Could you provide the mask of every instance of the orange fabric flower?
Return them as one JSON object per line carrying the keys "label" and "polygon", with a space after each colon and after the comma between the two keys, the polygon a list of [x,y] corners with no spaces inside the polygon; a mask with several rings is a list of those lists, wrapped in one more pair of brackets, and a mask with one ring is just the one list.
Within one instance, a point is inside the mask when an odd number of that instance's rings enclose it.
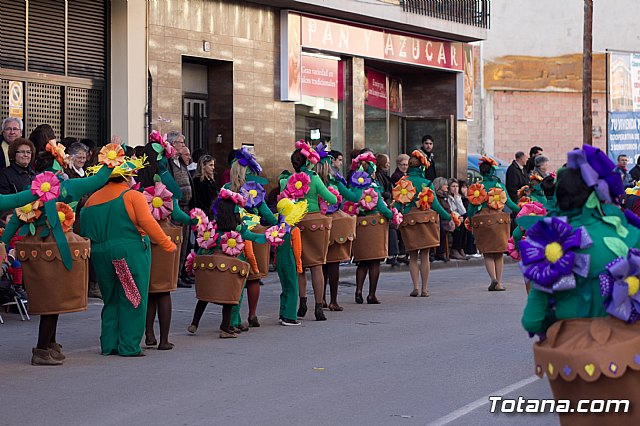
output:
{"label": "orange fabric flower", "polygon": [[519,199],[518,205],[521,209],[525,204],[531,203],[531,199],[528,197],[523,196]]}
{"label": "orange fabric flower", "polygon": [[430,163],[425,154],[420,150],[415,150],[410,154],[413,156],[419,159],[425,168],[429,168],[430,167]]}
{"label": "orange fabric flower", "polygon": [[50,139],[45,147],[46,151],[51,153],[60,165],[63,168],[67,167],[65,160],[66,155],[65,150],[65,146],[57,143],[55,139]]}
{"label": "orange fabric flower", "polygon": [[392,190],[392,194],[395,201],[401,204],[407,204],[411,202],[415,196],[416,192],[417,192],[415,187],[409,179],[405,176],[399,180]]}
{"label": "orange fabric flower", "polygon": [[418,199],[416,204],[419,209],[424,211],[430,209],[432,204],[434,201],[435,195],[433,191],[430,187],[424,187],[420,193],[419,192]]}
{"label": "orange fabric flower", "polygon": [[22,222],[30,223],[35,221],[40,217],[42,213],[39,209],[43,204],[40,200],[37,200],[32,203],[27,204],[21,207],[15,209],[15,213]]}
{"label": "orange fabric flower", "polygon": [[498,164],[495,160],[491,158],[486,156],[482,156],[479,160],[479,163],[487,162],[493,166],[498,166]]}
{"label": "orange fabric flower", "polygon": [[531,173],[530,177],[530,181],[531,185],[537,184],[538,182],[542,182],[543,179],[539,174],[535,173]]}
{"label": "orange fabric flower", "polygon": [[125,159],[124,157],[125,155],[124,149],[120,145],[114,144],[106,144],[100,151],[98,157],[99,162],[106,165],[110,168],[114,168],[119,166],[124,163]]}
{"label": "orange fabric flower", "polygon": [[484,187],[481,183],[475,183],[470,186],[468,190],[467,195],[470,203],[474,205],[480,205],[486,201],[487,201],[487,193]]}
{"label": "orange fabric flower", "polygon": [[488,198],[487,205],[492,209],[499,210],[503,209],[507,200],[507,196],[504,190],[498,187],[495,187],[490,189],[488,193]]}
{"label": "orange fabric flower", "polygon": [[464,222],[465,229],[469,231],[471,231],[471,228],[470,219],[467,217]]}
{"label": "orange fabric flower", "polygon": [[456,228],[460,226],[461,224],[461,216],[456,212],[451,212],[451,216],[453,221]]}
{"label": "orange fabric flower", "polygon": [[56,208],[61,225],[64,232],[67,232],[72,229],[73,224],[75,221],[75,213],[70,206],[65,203],[61,202],[56,202]]}
{"label": "orange fabric flower", "polygon": [[522,186],[519,190],[518,188],[517,194],[519,198],[527,197],[530,193],[530,188],[528,185],[524,185],[526,186]]}

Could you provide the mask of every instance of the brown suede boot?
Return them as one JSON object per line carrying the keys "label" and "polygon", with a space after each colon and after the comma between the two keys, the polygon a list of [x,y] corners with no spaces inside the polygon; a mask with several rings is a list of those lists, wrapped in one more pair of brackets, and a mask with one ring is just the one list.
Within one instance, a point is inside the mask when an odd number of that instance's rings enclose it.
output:
{"label": "brown suede boot", "polygon": [[44,365],[49,366],[58,365],[62,365],[64,361],[57,360],[52,358],[50,349],[44,349],[32,348],[32,354],[31,365]]}
{"label": "brown suede boot", "polygon": [[67,358],[66,357],[61,351],[62,345],[56,342],[52,342],[54,343],[50,343],[48,347],[50,351],[51,355],[52,358],[56,360],[62,361]]}

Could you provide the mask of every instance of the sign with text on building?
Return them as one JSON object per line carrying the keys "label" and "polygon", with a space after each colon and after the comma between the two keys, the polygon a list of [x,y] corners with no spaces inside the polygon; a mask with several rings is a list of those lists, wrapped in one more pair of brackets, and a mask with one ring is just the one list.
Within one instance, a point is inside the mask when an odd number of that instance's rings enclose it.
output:
{"label": "sign with text on building", "polygon": [[610,157],[615,163],[618,155],[625,154],[631,158],[633,165],[640,154],[640,54],[625,52],[609,52],[608,65],[608,98],[609,96],[607,131],[607,149]]}
{"label": "sign with text on building", "polygon": [[301,62],[301,91],[303,95],[326,98],[338,100],[338,90],[339,86],[338,81],[339,74],[338,69],[339,65],[339,61],[335,59],[330,59],[307,55],[303,54]]}
{"label": "sign with text on building", "polygon": [[301,20],[301,43],[302,47],[318,49],[325,51],[385,60],[454,71],[463,71],[464,67],[463,58],[463,43],[447,41],[371,27],[363,26],[302,15]]}
{"label": "sign with text on building", "polygon": [[[400,81],[392,78],[381,72],[367,68],[365,70],[365,105],[381,109],[387,109],[387,97],[389,98],[388,107],[390,111],[397,112],[402,112],[402,106],[400,88]],[[388,91],[387,88],[387,81],[388,83]]]}
{"label": "sign with text on building", "polygon": [[24,103],[23,98],[23,83],[20,81],[9,81],[9,116],[12,117],[23,118],[23,107]]}

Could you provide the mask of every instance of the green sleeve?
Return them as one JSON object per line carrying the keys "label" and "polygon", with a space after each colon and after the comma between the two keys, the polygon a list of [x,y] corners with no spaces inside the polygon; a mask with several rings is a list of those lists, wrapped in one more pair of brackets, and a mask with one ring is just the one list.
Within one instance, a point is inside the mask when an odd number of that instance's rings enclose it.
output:
{"label": "green sleeve", "polygon": [[388,220],[392,220],[393,214],[386,204],[380,191],[379,188],[375,188],[375,189],[378,194],[377,207],[378,211],[384,215]]}
{"label": "green sleeve", "polygon": [[352,202],[358,202],[361,198],[351,190],[345,186],[342,182],[338,181],[337,180],[334,184],[337,188],[339,192],[342,196],[345,199]]}
{"label": "green sleeve", "polygon": [[23,224],[18,218],[16,214],[13,214],[10,219],[5,228],[4,232],[2,236],[2,243],[9,244],[14,235],[18,232],[18,230]]}
{"label": "green sleeve", "polygon": [[514,242],[516,249],[519,253],[520,249],[519,248],[519,243],[520,243],[524,234],[521,227],[517,225],[512,234]]}
{"label": "green sleeve", "polygon": [[159,170],[159,175],[162,182],[166,187],[172,194],[174,199],[180,200],[182,198],[182,194],[181,190],[179,186],[169,171],[165,168],[163,171]]}
{"label": "green sleeve", "polygon": [[0,210],[11,210],[25,205],[33,202],[37,200],[39,196],[32,194],[31,189],[27,189],[16,194],[0,195]]}
{"label": "green sleeve", "polygon": [[249,230],[247,226],[242,226],[240,233],[243,239],[254,242],[259,244],[263,244],[267,242],[266,238],[264,234],[253,233],[253,232]]}
{"label": "green sleeve", "polygon": [[517,213],[520,211],[520,207],[514,202],[513,202],[505,188],[502,184],[498,183],[497,186],[498,186],[504,191],[507,198],[506,204],[512,212]]}
{"label": "green sleeve", "polygon": [[173,198],[173,210],[171,214],[171,218],[179,223],[183,224],[184,225],[190,225],[191,223],[191,219],[189,215],[183,211],[182,210],[179,206],[177,198]]}
{"label": "green sleeve", "polygon": [[470,219],[476,214],[478,210],[478,206],[474,204],[470,203],[468,205],[467,213],[467,217]]}
{"label": "green sleeve", "polygon": [[314,185],[317,192],[320,197],[324,199],[328,204],[334,204],[338,201],[336,195],[330,192],[317,174],[313,174],[311,177],[312,183]]}
{"label": "green sleeve", "polygon": [[260,217],[264,219],[270,225],[275,225],[279,222],[278,221],[276,217],[273,213],[268,207],[266,203],[266,202],[263,201],[258,207],[258,212]]}
{"label": "green sleeve", "polygon": [[72,201],[78,201],[85,195],[96,191],[106,184],[110,177],[113,169],[103,166],[95,175],[86,177],[79,179],[70,179],[61,183],[62,187],[66,190],[67,194],[63,199],[67,199],[70,197]]}
{"label": "green sleeve", "polygon": [[436,192],[432,183],[430,183],[429,186],[434,193],[434,201],[432,205],[432,208],[439,214],[441,218],[447,221],[451,221],[451,216],[442,206],[439,202],[438,198],[435,195]]}
{"label": "green sleeve", "polygon": [[549,302],[550,295],[532,288],[529,294],[527,304],[525,308],[521,322],[526,331],[533,333],[540,333],[545,332],[552,322],[552,319],[550,315]]}

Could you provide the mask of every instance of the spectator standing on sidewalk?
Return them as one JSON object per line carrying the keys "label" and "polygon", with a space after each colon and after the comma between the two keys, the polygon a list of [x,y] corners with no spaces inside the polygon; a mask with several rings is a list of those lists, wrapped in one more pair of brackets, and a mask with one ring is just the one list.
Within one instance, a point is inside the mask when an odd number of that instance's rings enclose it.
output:
{"label": "spectator standing on sidewalk", "polygon": [[437,173],[435,167],[435,163],[433,151],[434,144],[434,140],[432,136],[427,134],[423,136],[421,149],[426,156],[430,164],[428,168],[426,168],[425,173],[425,178],[433,182],[437,176]]}
{"label": "spectator standing on sidewalk", "polygon": [[515,159],[508,168],[506,174],[506,187],[509,197],[513,200],[518,200],[518,190],[529,183],[529,174],[526,170],[526,166],[528,158],[524,152],[519,151],[515,153]]}
{"label": "spectator standing on sidewalk", "polygon": [[[459,181],[453,178],[449,180],[449,194],[448,199],[451,211],[457,213],[462,219],[466,218],[466,211],[459,189]],[[466,230],[463,225],[455,228],[452,234],[452,245],[450,258],[454,259],[461,260],[467,260],[464,250],[465,235],[464,232]]]}
{"label": "spectator standing on sidewalk", "polygon": [[525,168],[527,173],[531,173],[535,167],[535,157],[539,156],[543,154],[543,149],[538,146],[534,146],[530,148],[529,157],[527,161],[526,166]]}
{"label": "spectator standing on sidewalk", "polygon": [[[381,189],[383,198],[388,207],[393,201],[392,195],[393,185],[392,181],[389,175],[390,165],[389,157],[385,154],[377,154],[376,157],[377,164],[376,181]],[[393,226],[389,226],[388,235],[389,235],[388,244],[388,256],[386,263],[392,266],[399,266],[400,264],[397,259],[398,253],[398,246],[397,229]]]}
{"label": "spectator standing on sidewalk", "polygon": [[407,175],[407,171],[409,166],[409,155],[405,154],[399,154],[396,160],[396,168],[394,172],[391,177],[391,179],[394,185],[403,177]]}
{"label": "spectator standing on sidewalk", "polygon": [[10,144],[9,153],[10,165],[0,172],[0,194],[13,194],[18,193],[30,186],[32,181],[35,177],[35,173],[33,169],[33,163],[35,147],[31,141],[23,138],[17,138]]}
{"label": "spectator standing on sidewalk", "polygon": [[4,169],[10,165],[9,150],[10,144],[18,138],[22,137],[23,123],[20,118],[12,117],[8,117],[3,120],[2,127],[2,134],[0,137],[1,142],[0,144],[2,151],[0,154],[0,170]]}
{"label": "spectator standing on sidewalk", "polygon": [[549,175],[548,164],[549,166],[549,160],[545,155],[540,155],[536,157],[535,162],[535,167],[532,172],[533,173],[538,175],[543,179]]}
{"label": "spectator standing on sidewalk", "polygon": [[621,177],[624,188],[630,188],[634,186],[633,179],[630,174],[627,168],[627,164],[629,160],[626,154],[620,154],[617,158],[617,164],[615,168],[614,167],[614,172],[618,173]]}

